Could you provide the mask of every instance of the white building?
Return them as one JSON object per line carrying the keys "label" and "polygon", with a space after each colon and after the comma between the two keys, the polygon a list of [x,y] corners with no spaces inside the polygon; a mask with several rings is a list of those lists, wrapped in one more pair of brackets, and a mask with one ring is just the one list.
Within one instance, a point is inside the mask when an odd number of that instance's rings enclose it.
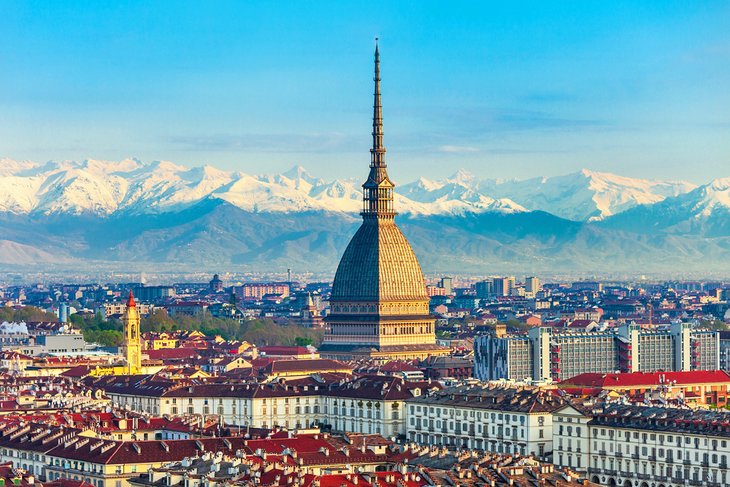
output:
{"label": "white building", "polygon": [[199,384],[183,386],[169,381],[152,380],[150,376],[100,378],[94,387],[103,388],[113,404],[119,407],[155,415],[167,415],[218,416],[224,423],[259,428],[284,427],[288,429],[305,428],[317,425],[339,432],[352,432],[368,434],[380,434],[388,437],[406,435],[405,400],[421,395],[424,391],[440,387],[435,383],[406,381],[399,377],[385,376],[366,376],[334,383],[318,382],[311,378],[290,380],[282,379],[264,384]]}
{"label": "white building", "polygon": [[566,466],[587,474],[588,479],[603,485],[612,485],[642,487],[676,487],[690,485],[717,487],[729,484],[728,461],[730,454],[730,413],[703,410],[611,404],[590,411],[567,405],[555,412],[553,425],[554,453],[553,461],[558,466]]}
{"label": "white building", "polygon": [[536,388],[515,387],[481,384],[473,386],[460,386],[437,391],[407,400],[407,421],[408,439],[421,444],[450,446],[485,450],[500,453],[514,453],[535,455],[546,459],[552,451],[552,412],[565,404],[563,400],[547,391]]}

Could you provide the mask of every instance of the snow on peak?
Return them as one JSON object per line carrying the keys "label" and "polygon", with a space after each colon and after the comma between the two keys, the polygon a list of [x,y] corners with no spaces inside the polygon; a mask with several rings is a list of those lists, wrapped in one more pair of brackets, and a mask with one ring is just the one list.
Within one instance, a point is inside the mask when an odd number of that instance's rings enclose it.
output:
{"label": "snow on peak", "polygon": [[725,178],[718,178],[711,181],[707,186],[709,190],[716,192],[728,192],[730,185],[730,176]]}
{"label": "snow on peak", "polygon": [[[238,172],[226,172],[209,165],[189,168],[169,161],[144,162],[134,158],[118,161],[88,160],[82,161],[52,161],[42,164],[26,161],[0,160],[0,212],[26,213],[41,212],[91,213],[105,215],[117,212],[150,213],[174,211],[208,198],[221,199],[247,210],[287,212],[318,210],[356,213],[360,211],[362,196],[361,181],[357,179],[326,180],[312,176],[301,165],[279,174],[254,176]],[[468,212],[515,212],[541,210],[574,220],[601,219],[638,205],[654,203],[695,190],[696,186],[683,182],[643,180],[585,169],[572,174],[523,180],[479,180],[471,173],[461,169],[449,178],[438,180],[423,178],[396,187],[396,210],[402,213],[428,214],[462,214]],[[728,202],[728,178],[716,180],[703,188],[711,207]]]}
{"label": "snow on peak", "polygon": [[295,166],[281,174],[283,176],[289,179],[296,181],[302,180],[307,182],[311,184],[315,184],[318,180],[318,179],[310,175],[307,170],[303,167],[299,165],[295,165]]}
{"label": "snow on peak", "polygon": [[0,158],[0,177],[17,175],[23,172],[34,168],[38,166],[38,164],[32,161],[17,161],[7,158]]}
{"label": "snow on peak", "polygon": [[448,181],[463,185],[464,186],[472,186],[476,180],[474,174],[464,169],[460,169],[449,178],[448,177]]}
{"label": "snow on peak", "polygon": [[495,185],[495,194],[513,199],[531,210],[540,210],[549,212],[567,219],[583,221],[588,220],[600,220],[639,205],[658,203],[666,198],[689,192],[696,187],[690,183],[669,181],[655,181],[621,176],[610,173],[582,169],[581,171],[563,176],[541,177],[520,181],[510,181]]}
{"label": "snow on peak", "polygon": [[687,201],[691,202],[693,212],[695,217],[707,217],[719,209],[730,210],[730,177],[728,178],[718,178],[705,185],[699,187],[695,190],[685,195]]}

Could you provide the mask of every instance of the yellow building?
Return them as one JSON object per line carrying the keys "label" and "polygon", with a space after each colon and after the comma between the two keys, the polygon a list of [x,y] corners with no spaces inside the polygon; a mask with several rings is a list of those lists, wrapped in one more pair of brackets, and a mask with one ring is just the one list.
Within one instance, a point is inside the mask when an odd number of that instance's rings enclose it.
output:
{"label": "yellow building", "polygon": [[141,368],[142,346],[140,338],[140,315],[133,296],[132,291],[130,291],[125,312],[123,316],[123,324],[125,341],[123,348],[123,353],[126,361],[127,373],[131,375],[140,373]]}
{"label": "yellow building", "polygon": [[435,321],[429,312],[429,299],[420,265],[408,241],[395,223],[394,184],[388,177],[385,158],[386,150],[383,143],[383,126],[380,90],[380,68],[379,51],[376,45],[375,56],[375,79],[374,108],[370,173],[363,187],[362,225],[351,240],[342,257],[335,275],[330,301],[330,314],[326,319],[325,338],[320,350],[321,357],[341,359],[368,358],[384,361],[396,359],[409,359],[448,354],[449,350],[438,346],[435,341]]}
{"label": "yellow building", "polygon": [[144,344],[144,350],[154,350],[178,348],[179,344],[179,340],[177,336],[173,334],[165,332],[161,332],[157,333],[149,333],[145,335]]}
{"label": "yellow building", "polygon": [[119,375],[152,374],[159,372],[165,367],[161,363],[142,365],[142,343],[140,335],[140,314],[131,291],[126,305],[126,309],[122,319],[123,325],[124,343],[121,349],[124,360],[124,364],[98,365],[90,372],[91,376]]}

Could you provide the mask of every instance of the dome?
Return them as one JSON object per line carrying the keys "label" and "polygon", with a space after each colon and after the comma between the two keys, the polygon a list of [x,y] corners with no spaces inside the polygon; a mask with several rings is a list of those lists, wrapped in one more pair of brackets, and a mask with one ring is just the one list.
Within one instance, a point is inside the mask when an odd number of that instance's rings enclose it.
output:
{"label": "dome", "polygon": [[417,259],[409,243],[392,219],[368,218],[363,223],[351,240],[342,257],[335,275],[331,297],[331,301],[385,301],[428,300],[422,271]]}

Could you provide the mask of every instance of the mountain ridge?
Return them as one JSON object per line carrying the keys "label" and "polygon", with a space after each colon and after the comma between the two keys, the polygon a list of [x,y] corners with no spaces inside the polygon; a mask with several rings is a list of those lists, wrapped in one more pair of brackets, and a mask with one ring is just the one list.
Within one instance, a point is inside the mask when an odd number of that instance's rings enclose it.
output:
{"label": "mountain ridge", "polygon": [[[294,266],[303,270],[332,272],[360,221],[361,193],[358,179],[327,180],[312,175],[299,165],[281,174],[256,175],[223,171],[211,166],[187,167],[164,161],[145,163],[134,158],[115,162],[89,161],[36,164],[27,162],[8,164],[0,176],[0,264],[7,268],[62,265],[79,267],[105,265],[115,267],[171,265],[178,269],[212,269],[227,266],[250,269]],[[482,180],[462,170],[443,180],[420,179],[397,187],[398,224],[412,244],[426,272],[507,272],[511,269],[531,269],[535,272],[704,272],[730,274],[730,178],[719,178],[699,187],[681,182],[649,181],[584,170],[570,175],[519,181]]]}
{"label": "mountain ridge", "polygon": [[[318,210],[357,213],[361,205],[361,190],[357,179],[326,179],[313,176],[300,165],[282,173],[254,175],[221,170],[209,165],[188,167],[168,161],[143,162],[135,157],[118,161],[104,161],[89,159],[82,161],[50,161],[43,164],[2,159],[4,169],[0,174],[0,212],[23,213],[60,213],[110,215],[116,212],[147,213],[178,211],[207,197],[219,198],[246,210],[281,212]],[[655,203],[693,190],[698,186],[682,181],[651,181],[584,169],[567,175],[516,180],[480,179],[463,169],[442,180],[419,179],[395,186],[399,212],[426,215],[476,213],[493,211],[504,212],[545,211],[567,219],[579,221],[601,220],[641,204]]]}

